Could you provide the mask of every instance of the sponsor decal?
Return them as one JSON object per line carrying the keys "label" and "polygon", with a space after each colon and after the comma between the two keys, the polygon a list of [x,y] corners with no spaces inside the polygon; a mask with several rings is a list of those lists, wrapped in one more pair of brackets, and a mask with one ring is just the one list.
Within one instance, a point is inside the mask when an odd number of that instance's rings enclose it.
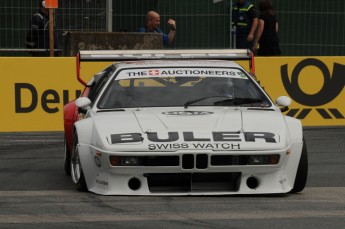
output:
{"label": "sponsor decal", "polygon": [[116,79],[118,80],[122,79],[137,78],[162,77],[228,77],[235,78],[248,79],[246,75],[242,71],[238,69],[230,69],[222,68],[224,69],[214,68],[205,68],[201,69],[189,68],[173,68],[167,69],[153,69],[123,70],[120,72]]}
{"label": "sponsor decal", "polygon": [[[274,134],[267,132],[244,132],[243,134],[238,132],[211,132],[208,137],[199,137],[195,136],[195,133],[186,131],[181,133],[177,132],[167,132],[164,137],[160,136],[158,132],[150,132],[145,135],[148,135],[144,137],[144,134],[138,133],[134,133],[112,134],[111,139],[112,144],[133,143],[144,142],[145,140],[149,142],[148,147],[149,150],[179,149],[218,149],[237,150],[241,149],[240,142],[253,142],[264,141],[267,143],[277,143],[278,136]],[[177,142],[178,141],[183,141],[183,143]]]}
{"label": "sponsor decal", "polygon": [[279,183],[282,184],[286,182],[287,182],[287,178],[281,178],[283,179],[279,180]]}
{"label": "sponsor decal", "polygon": [[240,150],[241,148],[239,143],[235,144],[231,143],[184,143],[180,144],[178,143],[175,143],[171,144],[149,144],[148,147],[149,150],[167,150],[172,149],[176,150],[181,149],[202,149],[215,150],[219,149],[228,150]]}
{"label": "sponsor decal", "polygon": [[150,76],[156,76],[160,75],[159,70],[150,70],[148,71]]}
{"label": "sponsor decal", "polygon": [[[323,106],[331,102],[340,95],[344,88],[345,84],[345,66],[337,63],[333,63],[333,70],[332,77],[327,65],[320,60],[313,58],[309,58],[301,61],[293,69],[291,77],[288,74],[288,64],[282,65],[281,68],[281,74],[282,82],[287,92],[291,98],[302,105],[312,107],[319,107],[316,108],[290,109],[286,115],[300,119],[304,119],[313,112],[317,112],[323,119],[345,119],[344,115],[336,108],[325,108]],[[322,88],[317,92],[313,94],[307,93],[302,90],[299,84],[299,78],[302,71],[308,67],[313,67],[320,71],[321,71],[324,81]]]}
{"label": "sponsor decal", "polygon": [[203,111],[170,111],[168,112],[163,112],[161,113],[165,115],[178,116],[194,116],[205,115],[209,115],[213,114],[213,112]]}
{"label": "sponsor decal", "polygon": [[100,184],[101,185],[108,186],[108,182],[102,180],[96,179],[96,183]]}

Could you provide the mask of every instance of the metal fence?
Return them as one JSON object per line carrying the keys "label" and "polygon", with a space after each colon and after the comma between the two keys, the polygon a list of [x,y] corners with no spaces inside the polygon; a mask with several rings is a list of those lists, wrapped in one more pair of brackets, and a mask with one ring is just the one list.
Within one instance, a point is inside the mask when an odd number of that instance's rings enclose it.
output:
{"label": "metal fence", "polygon": [[[64,32],[69,31],[135,32],[138,28],[144,25],[146,11],[155,10],[161,14],[161,30],[168,32],[168,26],[166,22],[169,17],[174,18],[177,23],[177,32],[175,41],[171,49],[184,49],[231,48],[231,33],[230,28],[231,20],[230,16],[231,0],[59,0],[59,7],[55,12],[55,23],[59,46],[62,47]],[[331,0],[327,1],[321,0],[273,0],[279,23],[279,31],[280,43],[283,55],[289,56],[312,55],[321,55],[340,56],[345,54],[345,26],[343,22],[345,18],[345,0]],[[37,0],[1,0],[0,7],[0,56],[27,56],[28,52],[23,51],[25,47],[25,34],[28,28],[31,17],[37,10]],[[259,0],[251,1],[257,6]]]}
{"label": "metal fence", "polygon": [[345,1],[341,0],[286,0],[275,0],[274,3],[279,22],[281,46],[284,55],[314,55],[343,56],[345,53],[345,24],[343,23],[345,20]]}
{"label": "metal fence", "polygon": [[[38,12],[38,4],[41,0],[1,0],[0,7],[0,56],[28,56],[29,54],[25,49],[25,36],[30,24],[31,17]],[[59,8],[54,11],[54,15],[56,31],[58,35],[58,44],[61,49],[63,40],[63,34],[67,31],[106,31],[107,22],[106,18],[107,10],[105,0],[59,0]]]}

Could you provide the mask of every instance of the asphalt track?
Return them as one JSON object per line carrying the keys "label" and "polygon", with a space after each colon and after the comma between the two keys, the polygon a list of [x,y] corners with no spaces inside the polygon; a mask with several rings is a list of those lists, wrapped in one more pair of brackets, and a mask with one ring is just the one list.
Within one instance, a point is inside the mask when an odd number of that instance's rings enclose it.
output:
{"label": "asphalt track", "polygon": [[63,167],[63,133],[59,132],[21,133],[0,133],[0,228],[176,228],[325,228],[345,228],[345,127],[343,128],[307,128],[304,133],[308,148],[309,158],[309,171],[307,187],[302,193],[290,195],[231,196],[163,197],[127,196],[102,196],[91,193],[81,193],[76,191],[69,177],[64,174]]}

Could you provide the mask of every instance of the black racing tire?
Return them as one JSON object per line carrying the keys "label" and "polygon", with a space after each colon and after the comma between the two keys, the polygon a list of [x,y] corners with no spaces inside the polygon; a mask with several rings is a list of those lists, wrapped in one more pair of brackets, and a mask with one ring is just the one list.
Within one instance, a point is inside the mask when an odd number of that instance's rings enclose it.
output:
{"label": "black racing tire", "polygon": [[73,140],[73,145],[70,163],[71,174],[72,180],[75,185],[77,190],[80,191],[84,192],[88,190],[80,161],[79,155],[78,144],[78,137],[75,133]]}
{"label": "black racing tire", "polygon": [[71,164],[70,166],[71,160],[71,155],[67,147],[66,142],[66,138],[64,141],[64,170],[66,175],[71,175]]}
{"label": "black racing tire", "polygon": [[308,159],[307,148],[304,137],[303,140],[303,146],[301,156],[298,167],[294,185],[293,189],[289,192],[292,193],[296,193],[300,192],[305,188],[307,180],[308,172]]}

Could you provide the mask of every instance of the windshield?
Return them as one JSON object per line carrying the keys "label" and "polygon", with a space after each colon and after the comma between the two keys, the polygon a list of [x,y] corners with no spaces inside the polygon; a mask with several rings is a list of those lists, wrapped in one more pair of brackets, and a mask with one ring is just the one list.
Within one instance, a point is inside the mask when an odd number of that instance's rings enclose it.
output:
{"label": "windshield", "polygon": [[263,107],[271,106],[267,98],[242,70],[233,68],[156,68],[154,69],[131,69],[121,70],[109,84],[96,106],[101,109],[129,108],[142,107],[199,106],[240,106]]}

